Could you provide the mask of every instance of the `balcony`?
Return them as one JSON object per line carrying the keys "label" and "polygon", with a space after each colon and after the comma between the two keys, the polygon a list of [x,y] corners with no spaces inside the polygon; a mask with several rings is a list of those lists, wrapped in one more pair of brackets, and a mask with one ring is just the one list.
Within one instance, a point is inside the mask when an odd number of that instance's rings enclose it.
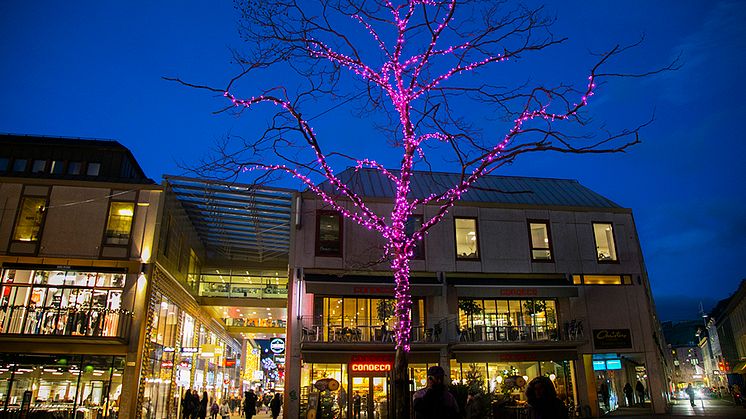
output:
{"label": "balcony", "polygon": [[237,298],[278,299],[287,300],[288,294],[287,285],[272,283],[268,280],[257,283],[241,283],[213,282],[201,281],[199,285],[199,296],[204,297],[231,298]]}
{"label": "balcony", "polygon": [[0,334],[7,335],[53,336],[68,337],[107,338],[118,339],[124,341],[128,340],[133,313],[127,310],[119,309],[68,307],[29,307],[16,305],[0,307]]}
{"label": "balcony", "polygon": [[[347,343],[388,344],[392,346],[395,340],[393,328],[380,324],[369,324],[365,322],[346,322],[342,324],[331,322],[323,322],[321,318],[311,316],[301,317],[301,342],[330,343]],[[447,343],[444,326],[446,321],[434,321],[427,326],[417,325],[412,325],[412,343]]]}

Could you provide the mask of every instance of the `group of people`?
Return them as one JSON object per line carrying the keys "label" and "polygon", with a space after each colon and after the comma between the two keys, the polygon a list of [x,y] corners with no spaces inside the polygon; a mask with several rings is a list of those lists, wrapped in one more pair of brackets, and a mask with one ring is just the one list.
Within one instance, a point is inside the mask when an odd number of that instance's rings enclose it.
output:
{"label": "group of people", "polygon": [[[635,386],[634,391],[630,383],[626,383],[623,389],[627,403],[627,406],[633,406],[637,405],[639,406],[643,406],[645,398],[645,388],[643,384],[638,380]],[[637,393],[637,403],[635,403],[634,394]]]}
{"label": "group of people", "polygon": [[[201,399],[197,390],[186,390],[181,401],[181,405],[182,419],[205,419],[209,415],[210,419],[215,419],[219,416],[223,419],[229,419],[236,409],[236,403],[231,403],[231,399],[226,398],[220,403],[214,398],[210,400],[207,392],[204,391]],[[267,405],[274,419],[278,419],[282,405],[282,400],[279,393],[274,393],[274,396],[268,395],[261,399],[252,390],[244,392],[243,400],[237,413],[243,418],[252,419],[263,404]]]}
{"label": "group of people", "polygon": [[[415,413],[415,419],[454,419],[461,418],[459,406],[455,398],[448,389],[445,383],[445,370],[439,366],[433,366],[428,369],[427,376],[427,387],[419,390],[413,396],[413,409]],[[526,389],[526,396],[528,404],[528,418],[533,419],[568,419],[568,412],[563,402],[557,397],[557,393],[553,383],[548,377],[540,376],[531,380]],[[473,417],[469,415],[470,407],[467,402],[466,411],[466,418]]]}

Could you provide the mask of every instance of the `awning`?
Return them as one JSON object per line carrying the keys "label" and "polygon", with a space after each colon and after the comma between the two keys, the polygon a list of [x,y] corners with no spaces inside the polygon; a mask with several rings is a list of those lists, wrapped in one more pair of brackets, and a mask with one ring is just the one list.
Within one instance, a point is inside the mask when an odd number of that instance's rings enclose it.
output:
{"label": "awning", "polygon": [[579,357],[576,350],[533,350],[511,351],[494,351],[487,350],[483,351],[453,351],[457,361],[463,363],[490,362],[552,361],[575,360]]}

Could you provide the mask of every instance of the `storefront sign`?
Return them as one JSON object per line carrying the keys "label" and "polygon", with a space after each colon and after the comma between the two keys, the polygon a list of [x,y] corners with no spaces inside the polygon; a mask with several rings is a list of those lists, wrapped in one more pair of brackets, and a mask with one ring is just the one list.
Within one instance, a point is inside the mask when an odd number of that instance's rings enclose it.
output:
{"label": "storefront sign", "polygon": [[393,363],[394,359],[393,354],[370,354],[366,355],[352,355],[350,363]]}
{"label": "storefront sign", "polygon": [[593,371],[614,370],[621,370],[622,368],[621,359],[611,359],[607,360],[593,360]]}
{"label": "storefront sign", "polygon": [[353,288],[353,294],[361,294],[384,295],[394,295],[394,287],[372,286],[357,286]]}
{"label": "storefront sign", "polygon": [[500,290],[500,296],[538,296],[538,288],[507,288]]}
{"label": "storefront sign", "polygon": [[273,338],[270,342],[270,350],[275,354],[283,354],[285,351],[285,340],[282,338]]}
{"label": "storefront sign", "polygon": [[200,356],[203,358],[213,358],[215,355],[215,349],[216,349],[215,345],[209,344],[203,344],[201,347]]}
{"label": "storefront sign", "polygon": [[631,335],[630,329],[593,329],[593,338],[595,349],[625,349],[632,348]]}
{"label": "storefront sign", "polygon": [[187,355],[189,355],[197,353],[199,350],[198,348],[194,347],[184,347],[182,348],[181,349],[181,353]]}
{"label": "storefront sign", "polygon": [[161,368],[168,369],[173,368],[173,361],[167,360],[161,362]]}
{"label": "storefront sign", "polygon": [[389,363],[353,363],[349,365],[352,372],[387,372],[391,371],[392,365]]}
{"label": "storefront sign", "polygon": [[173,347],[164,347],[163,350],[163,352],[174,352],[175,350],[175,348]]}
{"label": "storefront sign", "polygon": [[284,355],[276,355],[274,358],[275,363],[278,364],[284,364],[286,359]]}
{"label": "storefront sign", "polygon": [[225,358],[227,359],[224,359],[224,367],[234,367],[236,364],[236,359],[229,358]]}
{"label": "storefront sign", "polygon": [[189,361],[182,361],[179,363],[179,367],[184,368],[189,368],[190,366],[190,365]]}

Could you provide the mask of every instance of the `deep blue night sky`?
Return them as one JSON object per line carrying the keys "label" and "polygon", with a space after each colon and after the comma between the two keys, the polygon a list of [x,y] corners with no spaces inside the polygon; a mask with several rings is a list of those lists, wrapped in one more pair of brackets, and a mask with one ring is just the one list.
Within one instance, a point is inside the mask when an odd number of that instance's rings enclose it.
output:
{"label": "deep blue night sky", "polygon": [[[746,273],[746,264],[740,259],[746,255],[746,186],[746,140],[741,123],[746,111],[744,80],[746,40],[741,26],[746,20],[746,5],[735,1],[639,1],[619,2],[563,2],[563,9],[550,2],[546,9],[559,18],[553,32],[570,38],[564,46],[523,59],[522,68],[531,68],[530,79],[559,79],[583,82],[594,59],[587,52],[635,41],[644,33],[646,42],[618,65],[623,70],[662,66],[682,52],[684,67],[675,72],[640,80],[622,80],[601,87],[590,108],[594,119],[606,121],[610,127],[634,126],[655,114],[655,123],[644,131],[643,142],[626,154],[598,156],[535,155],[519,160],[502,174],[572,178],[634,211],[659,312],[665,320],[695,318],[699,300],[707,307],[733,292]],[[210,114],[225,103],[207,94],[164,81],[161,76],[176,76],[196,82],[221,86],[237,71],[230,61],[229,47],[242,48],[236,29],[237,14],[231,2],[166,1],[148,2],[32,2],[13,0],[0,2],[0,132],[117,139],[132,150],[150,177],[182,173],[179,163],[194,164],[225,134],[250,134],[252,125],[265,121]],[[316,129],[328,145],[349,146],[345,138],[356,137],[355,146],[391,164],[397,161],[394,150],[376,156],[381,147],[374,130],[341,107],[315,120]],[[520,82],[527,76],[508,66],[499,75],[501,84]],[[244,82],[237,93],[251,96],[260,87]],[[284,74],[277,74],[279,85]]]}

